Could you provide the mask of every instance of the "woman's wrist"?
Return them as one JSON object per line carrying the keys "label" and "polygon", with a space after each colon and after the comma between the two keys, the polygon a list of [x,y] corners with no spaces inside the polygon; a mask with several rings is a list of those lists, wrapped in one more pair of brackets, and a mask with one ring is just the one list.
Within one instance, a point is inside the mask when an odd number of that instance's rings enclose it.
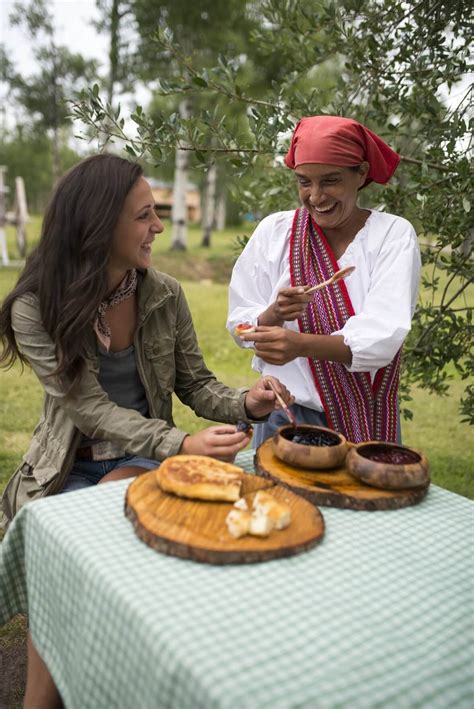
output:
{"label": "woman's wrist", "polygon": [[181,445],[179,449],[178,454],[187,454],[191,451],[189,451],[189,445],[191,436],[192,435],[188,434],[183,438]]}
{"label": "woman's wrist", "polygon": [[278,317],[275,311],[275,302],[258,316],[257,323],[258,325],[269,326],[282,326],[284,323],[284,319]]}
{"label": "woman's wrist", "polygon": [[340,362],[348,366],[352,363],[352,353],[349,347],[345,345],[343,336],[320,335],[300,333],[300,346],[301,356],[328,361]]}
{"label": "woman's wrist", "polygon": [[244,408],[246,416],[246,418],[253,422],[266,421],[268,418],[268,414],[261,416],[256,416],[252,411],[247,405],[247,394],[246,397],[244,401]]}

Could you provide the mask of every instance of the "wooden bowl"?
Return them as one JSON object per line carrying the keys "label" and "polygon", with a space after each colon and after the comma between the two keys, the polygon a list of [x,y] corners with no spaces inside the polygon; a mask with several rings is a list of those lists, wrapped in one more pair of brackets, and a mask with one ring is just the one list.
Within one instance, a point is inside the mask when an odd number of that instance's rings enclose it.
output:
{"label": "wooden bowl", "polygon": [[429,467],[427,459],[422,453],[408,447],[399,444],[376,441],[372,441],[359,444],[350,450],[346,459],[346,466],[351,474],[366,484],[383,489],[401,489],[418,487],[429,483]]}
{"label": "wooden bowl", "polygon": [[[341,434],[325,427],[304,424],[296,427],[289,425],[281,427],[275,432],[272,441],[273,451],[275,456],[292,466],[310,469],[326,469],[335,468],[343,464],[348,448],[346,438]],[[291,439],[296,435],[323,434],[334,441],[334,445],[307,445],[300,443],[296,443]]]}

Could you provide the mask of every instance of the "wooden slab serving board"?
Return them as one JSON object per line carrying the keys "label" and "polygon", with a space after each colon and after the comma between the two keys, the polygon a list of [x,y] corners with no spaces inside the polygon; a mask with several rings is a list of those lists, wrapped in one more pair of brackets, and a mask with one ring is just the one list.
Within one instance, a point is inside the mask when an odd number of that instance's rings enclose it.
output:
{"label": "wooden slab serving board", "polygon": [[137,477],[128,487],[125,503],[125,514],[131,521],[139,538],[151,547],[162,553],[186,559],[215,564],[252,563],[294,555],[311,548],[324,536],[324,520],[319,510],[301,497],[282,486],[254,475],[244,474],[242,493],[250,509],[256,490],[267,489],[279,502],[283,501],[290,506],[292,521],[288,528],[281,530],[273,530],[266,539],[249,535],[236,539],[229,534],[225,521],[227,515],[233,506],[231,502],[211,502],[185,499],[162,491],[156,481],[153,470]]}
{"label": "wooden slab serving board", "polygon": [[429,482],[423,486],[402,490],[382,490],[365,484],[351,475],[345,466],[325,471],[321,471],[292,467],[273,455],[272,440],[268,439],[257,449],[255,459],[255,469],[257,474],[278,484],[282,485],[316,505],[372,511],[396,509],[417,504],[425,497],[429,486]]}

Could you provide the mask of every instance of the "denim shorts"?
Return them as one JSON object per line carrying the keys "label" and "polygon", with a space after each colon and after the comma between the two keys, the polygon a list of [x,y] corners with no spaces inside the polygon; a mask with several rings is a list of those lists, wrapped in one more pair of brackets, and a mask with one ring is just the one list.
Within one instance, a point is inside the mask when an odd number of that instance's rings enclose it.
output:
{"label": "denim shorts", "polygon": [[133,455],[109,460],[100,461],[76,460],[63,489],[62,492],[68,492],[85,488],[96,485],[104,476],[113,470],[118,468],[130,466],[137,466],[146,470],[150,470],[159,467],[159,462],[141,457]]}

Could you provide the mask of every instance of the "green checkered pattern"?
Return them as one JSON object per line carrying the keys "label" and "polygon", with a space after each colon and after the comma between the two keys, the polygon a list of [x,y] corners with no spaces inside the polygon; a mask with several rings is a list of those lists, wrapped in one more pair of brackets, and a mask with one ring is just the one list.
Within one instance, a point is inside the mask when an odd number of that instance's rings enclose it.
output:
{"label": "green checkered pattern", "polygon": [[[0,622],[5,622],[16,612],[28,612],[33,640],[52,673],[68,709],[193,709],[219,707],[230,709],[368,707],[474,707],[473,502],[433,486],[421,505],[396,511],[368,512],[322,508],[327,530],[323,541],[310,551],[291,558],[250,565],[212,566],[161,555],[138,540],[123,511],[127,480],[34,502],[17,515],[1,546]],[[252,471],[252,452],[245,452],[237,462]]]}

